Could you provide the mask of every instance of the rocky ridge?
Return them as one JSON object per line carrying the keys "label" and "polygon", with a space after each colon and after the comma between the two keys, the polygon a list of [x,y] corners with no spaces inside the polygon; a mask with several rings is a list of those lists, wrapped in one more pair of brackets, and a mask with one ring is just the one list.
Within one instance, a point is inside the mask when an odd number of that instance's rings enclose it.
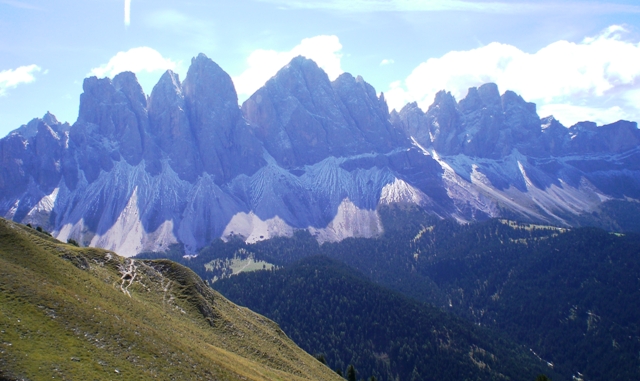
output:
{"label": "rocky ridge", "polygon": [[111,79],[86,78],[83,88],[78,119],[72,126],[58,122],[52,114],[31,121],[0,140],[0,215],[15,221],[43,226],[60,239],[73,238],[85,245],[100,246],[127,256],[146,251],[164,251],[176,243],[187,253],[193,253],[217,237],[239,234],[252,241],[291,233],[296,229],[309,229],[321,241],[333,241],[352,236],[373,237],[383,229],[376,209],[379,204],[416,203],[437,215],[465,221],[501,216],[568,226],[584,224],[582,216],[595,214],[604,201],[617,200],[636,203],[640,198],[640,134],[636,123],[621,121],[601,127],[587,121],[568,128],[552,117],[539,118],[535,106],[509,90],[501,95],[495,83],[473,88],[460,102],[442,90],[426,113],[412,103],[390,114],[383,96],[361,78],[345,73],[332,82],[313,61],[300,57],[294,59],[240,106],[230,76],[203,54],[194,58],[184,81],[168,70],[147,98],[133,73],[124,72]]}

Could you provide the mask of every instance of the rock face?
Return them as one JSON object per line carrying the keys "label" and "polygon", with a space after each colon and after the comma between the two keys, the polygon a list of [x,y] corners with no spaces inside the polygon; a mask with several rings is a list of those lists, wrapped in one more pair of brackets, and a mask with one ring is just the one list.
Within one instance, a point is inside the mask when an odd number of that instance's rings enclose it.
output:
{"label": "rock face", "polygon": [[217,184],[222,184],[241,174],[251,174],[266,163],[262,158],[262,147],[251,132],[239,109],[237,95],[232,81],[229,75],[216,64],[201,53],[197,58],[193,59],[183,86],[185,104],[188,118],[202,165],[202,171],[213,176]]}
{"label": "rock face", "polygon": [[502,95],[493,83],[470,89],[468,95],[458,102],[445,90],[437,94],[433,105],[425,112],[414,103],[390,114],[383,96],[361,78],[345,73],[332,82],[313,61],[300,57],[293,59],[240,107],[231,77],[202,53],[193,59],[183,83],[175,72],[167,71],[147,98],[133,73],[124,72],[111,79],[86,78],[83,88],[78,119],[72,126],[60,123],[49,113],[24,125],[0,140],[0,214],[13,220],[42,226],[63,240],[73,238],[85,245],[100,246],[129,256],[144,251],[163,251],[176,243],[189,255],[220,236],[239,234],[253,241],[291,233],[296,229],[308,229],[322,242],[354,236],[369,237],[383,232],[377,206],[398,203],[418,204],[441,217],[452,217],[462,221],[501,216],[564,225],[578,225],[582,214],[594,212],[604,200],[640,200],[640,134],[636,123],[621,121],[602,127],[585,121],[567,129],[552,117],[540,119],[535,106],[509,90]]}
{"label": "rock face", "polygon": [[535,104],[526,102],[518,95],[509,91],[500,96],[496,84],[489,83],[477,88],[470,88],[467,96],[457,103],[450,93],[442,91],[437,94],[434,103],[425,114],[414,103],[404,107],[395,120],[396,127],[404,131],[407,135],[415,137],[418,143],[425,147],[432,148],[444,155],[452,155],[463,154],[468,156],[498,159],[510,154],[514,148],[527,153],[537,152],[539,147],[531,143],[541,131],[540,119],[537,114]]}
{"label": "rock face", "polygon": [[403,137],[394,130],[389,121],[387,105],[382,96],[378,99],[374,89],[360,78],[354,78],[349,74],[343,74],[332,84],[325,72],[312,61],[301,57],[296,57],[243,104],[242,110],[266,149],[274,158],[279,165],[289,168],[316,163],[329,156],[342,157],[372,152],[387,153],[403,141]]}

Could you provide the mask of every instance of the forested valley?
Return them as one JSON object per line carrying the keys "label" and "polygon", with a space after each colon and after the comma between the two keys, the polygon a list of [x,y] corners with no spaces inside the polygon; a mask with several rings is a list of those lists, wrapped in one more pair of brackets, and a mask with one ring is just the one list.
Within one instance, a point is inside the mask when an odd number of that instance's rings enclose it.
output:
{"label": "forested valley", "polygon": [[[182,258],[178,252],[173,258],[187,265],[233,301],[253,309],[278,322],[289,336],[310,353],[325,356],[329,366],[343,370],[353,363],[362,378],[373,375],[379,379],[444,379],[447,368],[454,379],[483,379],[496,372],[514,379],[534,379],[540,371],[555,379],[638,379],[640,375],[640,312],[633,307],[640,296],[640,237],[635,234],[614,234],[594,228],[569,229],[503,220],[493,220],[467,225],[448,220],[440,220],[417,209],[396,207],[378,210],[383,217],[385,233],[377,239],[353,238],[321,245],[307,231],[299,231],[289,238],[277,238],[248,245],[239,237],[226,241],[216,240],[195,258]],[[272,270],[232,276],[229,267],[209,265],[231,259],[249,258],[273,265]],[[450,356],[446,361],[440,359],[444,347]]]}

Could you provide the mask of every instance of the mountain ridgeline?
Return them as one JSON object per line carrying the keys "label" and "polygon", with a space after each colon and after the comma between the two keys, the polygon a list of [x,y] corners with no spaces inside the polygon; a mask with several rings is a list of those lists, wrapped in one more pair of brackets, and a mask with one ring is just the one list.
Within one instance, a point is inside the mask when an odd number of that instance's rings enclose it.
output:
{"label": "mountain ridgeline", "polygon": [[333,81],[313,61],[297,56],[240,106],[231,77],[202,53],[193,59],[184,81],[168,70],[147,97],[131,72],[123,72],[112,78],[85,78],[77,122],[72,125],[60,123],[49,113],[24,125],[0,140],[0,215],[15,221],[43,227],[65,242],[70,237],[85,246],[101,247],[129,256],[142,252],[163,252],[177,245],[183,253],[193,254],[216,238],[237,235],[250,242],[280,236],[290,236],[298,229],[306,229],[320,242],[336,242],[348,237],[374,237],[383,233],[379,207],[391,204],[413,204],[438,217],[469,221],[500,217],[565,226],[593,225],[621,231],[639,228],[629,211],[640,211],[640,133],[635,123],[622,121],[601,127],[587,121],[568,128],[552,117],[539,118],[535,106],[509,90],[501,95],[493,83],[470,89],[466,97],[458,101],[444,90],[436,95],[434,104],[425,112],[413,104],[389,112],[384,96],[361,78],[345,73]]}

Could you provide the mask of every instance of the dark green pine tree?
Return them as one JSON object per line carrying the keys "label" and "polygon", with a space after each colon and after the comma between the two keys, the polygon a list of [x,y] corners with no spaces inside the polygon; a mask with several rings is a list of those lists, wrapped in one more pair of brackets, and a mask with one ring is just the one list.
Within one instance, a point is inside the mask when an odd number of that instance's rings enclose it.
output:
{"label": "dark green pine tree", "polygon": [[410,380],[413,381],[417,381],[421,380],[421,377],[419,373],[418,372],[416,367],[414,367]]}
{"label": "dark green pine tree", "polygon": [[355,368],[354,367],[353,365],[349,365],[347,369],[347,380],[350,381],[357,381]]}
{"label": "dark green pine tree", "polygon": [[551,381],[546,375],[542,374],[537,376],[536,381]]}

